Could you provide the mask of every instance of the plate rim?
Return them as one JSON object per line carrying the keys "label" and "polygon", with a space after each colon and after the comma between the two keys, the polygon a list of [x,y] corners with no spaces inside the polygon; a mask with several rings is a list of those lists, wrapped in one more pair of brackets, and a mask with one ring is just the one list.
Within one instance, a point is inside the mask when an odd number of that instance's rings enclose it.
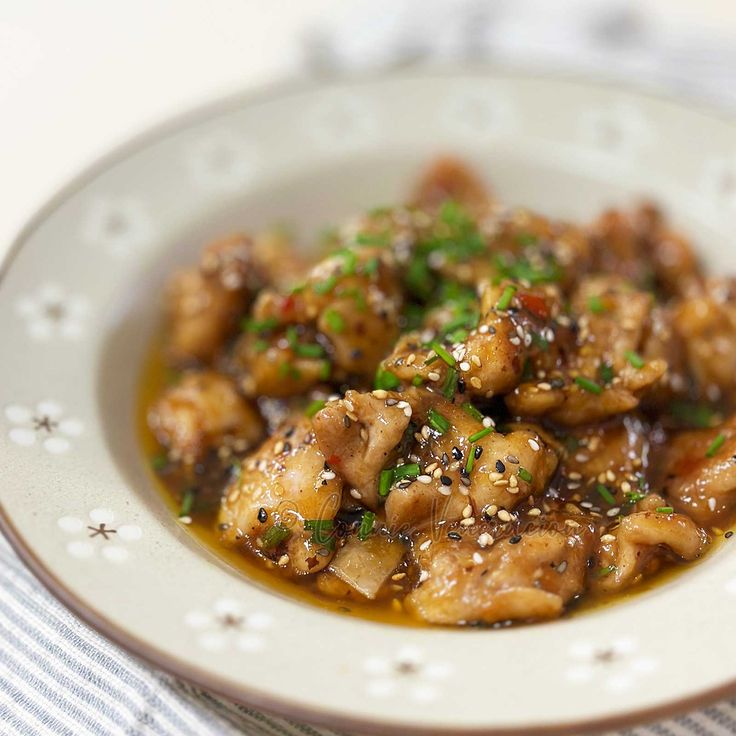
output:
{"label": "plate rim", "polygon": [[[459,727],[429,727],[388,720],[378,723],[338,711],[294,702],[286,696],[274,696],[205,671],[195,664],[160,650],[120,626],[71,591],[57,575],[42,562],[13,523],[0,500],[0,529],[19,558],[51,595],[84,623],[127,653],[150,666],[242,705],[258,709],[277,717],[289,718],[315,725],[367,734],[395,734],[397,729],[413,736],[455,736],[459,734],[497,736],[549,736],[577,731],[598,732],[641,724],[701,708],[736,693],[736,678],[722,684],[673,701],[616,715],[549,725],[506,727],[465,726]],[[687,95],[669,94],[653,85],[627,82],[611,77],[595,77],[574,73],[550,73],[527,66],[472,63],[456,65],[426,64],[404,68],[332,75],[318,78],[285,78],[225,94],[187,107],[133,133],[81,168],[38,207],[12,239],[0,266],[0,286],[24,244],[38,227],[71,196],[111,166],[171,133],[239,108],[296,94],[316,91],[333,84],[369,84],[380,80],[464,76],[500,78],[519,78],[609,89],[670,104],[712,118],[736,128],[736,115],[716,105]]]}

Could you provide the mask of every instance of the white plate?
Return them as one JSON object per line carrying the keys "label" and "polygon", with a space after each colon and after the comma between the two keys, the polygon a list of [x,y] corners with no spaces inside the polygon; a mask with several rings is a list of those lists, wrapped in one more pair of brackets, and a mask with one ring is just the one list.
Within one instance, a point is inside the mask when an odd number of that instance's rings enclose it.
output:
{"label": "white plate", "polygon": [[[159,667],[255,707],[335,727],[392,733],[551,732],[611,726],[694,706],[729,693],[736,682],[736,638],[730,634],[736,611],[736,560],[727,542],[696,567],[631,601],[552,623],[501,630],[406,629],[338,616],[280,596],[249,581],[201,547],[178,525],[152,486],[134,431],[134,396],[142,357],[158,323],[160,287],[168,270],[191,259],[204,240],[235,227],[255,228],[280,219],[293,220],[307,234],[356,210],[398,200],[422,165],[439,151],[460,154],[487,176],[503,199],[564,217],[586,218],[605,205],[627,203],[633,196],[650,195],[666,205],[676,224],[693,236],[713,269],[736,272],[736,127],[717,118],[668,101],[604,86],[492,73],[415,74],[286,90],[226,102],[172,124],[117,151],[61,192],[22,234],[5,266],[0,287],[0,332],[4,341],[0,372],[0,445],[3,461],[2,526],[30,567],[68,606],[110,638]],[[223,627],[221,614],[233,610],[242,614],[240,627]]]}

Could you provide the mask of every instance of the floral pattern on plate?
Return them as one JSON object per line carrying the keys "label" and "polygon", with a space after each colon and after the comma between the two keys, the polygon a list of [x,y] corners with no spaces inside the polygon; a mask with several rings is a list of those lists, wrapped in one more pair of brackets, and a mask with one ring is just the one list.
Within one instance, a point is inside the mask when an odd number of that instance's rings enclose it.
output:
{"label": "floral pattern on plate", "polygon": [[57,455],[67,452],[71,448],[72,440],[83,433],[84,425],[79,419],[64,416],[64,410],[60,404],[52,400],[42,400],[33,408],[18,404],[7,405],[4,410],[4,417],[10,425],[8,432],[9,439],[17,445],[28,447],[38,444],[49,453]]}
{"label": "floral pattern on plate", "polygon": [[618,103],[610,106],[586,110],[580,115],[579,132],[581,141],[603,153],[613,156],[633,157],[650,142],[653,133],[649,121],[638,107],[627,103]]}
{"label": "floral pattern on plate", "polygon": [[136,524],[116,524],[116,515],[111,509],[95,508],[89,512],[87,519],[71,516],[64,516],[58,519],[57,524],[62,531],[73,537],[66,545],[67,552],[73,557],[79,559],[89,559],[98,555],[112,563],[122,563],[129,559],[130,555],[129,545],[140,540],[142,536],[142,529]]}
{"label": "floral pattern on plate", "polygon": [[197,642],[201,648],[211,652],[222,651],[232,646],[242,651],[251,652],[262,650],[266,645],[265,633],[273,624],[270,614],[257,611],[250,611],[238,600],[227,598],[220,598],[214,602],[209,610],[196,609],[187,613],[184,620],[187,626],[195,630]]}
{"label": "floral pattern on plate", "polygon": [[386,657],[370,656],[365,660],[364,669],[367,676],[366,689],[370,696],[378,698],[393,696],[407,697],[418,702],[428,702],[436,699],[440,691],[440,683],[449,677],[453,670],[452,666],[446,662],[428,662],[421,651],[412,647],[403,647],[395,653]]}
{"label": "floral pattern on plate", "polygon": [[205,192],[222,193],[241,190],[253,180],[257,171],[257,149],[245,139],[232,131],[218,131],[201,138],[189,146],[186,151],[185,164],[191,180],[197,189]]}
{"label": "floral pattern on plate", "polygon": [[59,284],[49,283],[43,285],[33,293],[19,298],[15,304],[16,312],[25,320],[29,336],[35,340],[46,341],[55,338],[78,340],[83,336],[89,305],[86,297],[76,294],[68,294]]}
{"label": "floral pattern on plate", "polygon": [[82,237],[85,242],[94,247],[103,249],[117,257],[124,257],[148,243],[153,235],[153,225],[146,208],[140,201],[132,197],[125,196],[114,198],[98,197],[91,201],[82,222]]}

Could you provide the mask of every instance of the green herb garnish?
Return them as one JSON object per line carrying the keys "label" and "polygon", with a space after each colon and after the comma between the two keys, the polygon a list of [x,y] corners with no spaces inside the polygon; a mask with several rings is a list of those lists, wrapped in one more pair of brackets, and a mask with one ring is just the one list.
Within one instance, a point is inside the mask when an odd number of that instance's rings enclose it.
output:
{"label": "green herb garnish", "polygon": [[574,381],[578,386],[584,390],[597,395],[601,394],[603,390],[599,384],[592,380],[583,376],[575,376]]}
{"label": "green herb garnish", "polygon": [[448,365],[452,367],[456,366],[456,361],[454,357],[441,345],[436,341],[430,342],[430,346],[441,359]]}
{"label": "green herb garnish", "polygon": [[196,498],[197,492],[196,488],[188,487],[184,492],[181,500],[179,512],[179,517],[185,517],[190,515],[193,509]]}
{"label": "green herb garnish", "polygon": [[462,410],[470,416],[475,419],[482,424],[484,418],[483,414],[470,402],[466,402],[461,405]]}
{"label": "green herb garnish", "polygon": [[518,475],[520,478],[528,483],[531,483],[533,477],[531,473],[526,469],[524,467],[520,467],[518,471]]}
{"label": "green herb garnish", "polygon": [[313,520],[304,520],[304,529],[312,532],[311,541],[333,551],[336,543],[336,538],[334,522],[332,519],[317,519]]}
{"label": "green herb garnish", "polygon": [[656,508],[656,512],[659,513],[666,514],[670,514],[674,512],[674,508],[671,506],[662,506]]}
{"label": "green herb garnish", "polygon": [[305,410],[306,417],[312,418],[326,405],[326,401],[321,399],[315,399],[309,403]]}
{"label": "green herb garnish", "polygon": [[382,470],[379,476],[379,485],[378,490],[379,496],[384,498],[388,495],[393,484],[394,473],[392,469]]}
{"label": "green herb garnish", "polygon": [[611,574],[617,569],[616,565],[611,565],[604,567],[600,568],[597,572],[597,577],[605,577]]}
{"label": "green herb garnish", "polygon": [[512,285],[508,285],[504,290],[500,298],[497,303],[495,308],[499,311],[505,311],[509,306],[516,291],[516,287]]}
{"label": "green herb garnish", "polygon": [[320,295],[324,295],[330,292],[334,288],[337,283],[338,279],[336,275],[331,275],[323,281],[315,283],[312,288],[314,292]]}
{"label": "green herb garnish", "polygon": [[379,366],[376,375],[374,383],[374,388],[376,389],[393,390],[397,388],[401,385],[401,381],[396,375],[384,368]]}
{"label": "green herb garnish", "polygon": [[609,489],[605,485],[598,483],[596,489],[599,494],[605,502],[612,506],[616,504],[616,499]]}
{"label": "green herb garnish", "polygon": [[631,366],[637,369],[641,369],[645,364],[645,360],[639,355],[635,352],[630,350],[624,351],[624,355]]}
{"label": "green herb garnish", "polygon": [[599,379],[605,384],[610,384],[613,379],[615,375],[612,365],[609,363],[605,362],[600,364],[598,371]]}
{"label": "green herb garnish", "polygon": [[262,538],[263,548],[266,549],[270,549],[278,546],[291,536],[291,529],[280,523],[276,523],[265,532]]}
{"label": "green herb garnish", "polygon": [[277,327],[280,324],[278,319],[274,317],[261,320],[246,319],[241,322],[241,328],[252,333],[261,333],[270,331]]}
{"label": "green herb garnish", "polygon": [[165,453],[161,453],[154,456],[151,460],[151,466],[155,472],[159,472],[168,466],[169,462],[167,455]]}
{"label": "green herb garnish", "polygon": [[421,375],[418,374],[413,377],[412,382],[411,382],[413,386],[418,387],[422,385],[424,381],[424,380]]}
{"label": "green herb garnish", "polygon": [[719,433],[710,444],[707,449],[705,453],[706,457],[710,458],[714,457],[721,448],[725,442],[726,438],[725,434]]}
{"label": "green herb garnish", "polygon": [[404,478],[415,477],[420,474],[420,469],[418,463],[412,463],[399,466],[392,469],[393,477],[393,481],[399,480]]}
{"label": "green herb garnish", "polygon": [[451,428],[451,423],[440,413],[433,409],[429,409],[427,417],[427,424],[440,434],[446,433]]}
{"label": "green herb garnish", "polygon": [[360,541],[365,541],[372,531],[375,523],[376,515],[372,511],[367,511],[363,514],[357,534]]}
{"label": "green herb garnish", "polygon": [[459,378],[457,372],[454,368],[450,368],[447,373],[442,389],[442,393],[445,398],[450,399],[453,397],[457,388]]}
{"label": "green herb garnish", "polygon": [[340,313],[333,309],[329,309],[324,312],[324,319],[331,330],[336,333],[341,333],[345,328],[345,322],[343,317]]}
{"label": "green herb garnish", "polygon": [[588,302],[588,306],[589,310],[595,314],[604,314],[607,310],[600,296],[594,295],[589,297]]}
{"label": "green herb garnish", "polygon": [[488,427],[485,427],[481,430],[473,434],[468,437],[468,442],[473,443],[487,436],[496,430],[491,426]]}

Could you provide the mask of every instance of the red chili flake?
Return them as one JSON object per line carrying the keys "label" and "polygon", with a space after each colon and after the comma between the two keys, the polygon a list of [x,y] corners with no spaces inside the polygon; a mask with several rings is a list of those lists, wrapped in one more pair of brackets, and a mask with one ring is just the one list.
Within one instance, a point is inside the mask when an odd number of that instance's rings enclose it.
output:
{"label": "red chili flake", "polygon": [[341,459],[339,456],[332,454],[327,460],[328,465],[332,466],[341,464]]}
{"label": "red chili flake", "polygon": [[289,295],[284,298],[281,305],[281,312],[283,316],[285,316],[294,309],[295,304],[295,300],[293,296]]}
{"label": "red chili flake", "polygon": [[524,308],[541,320],[545,320],[549,319],[550,314],[548,306],[545,300],[541,297],[537,295],[523,292],[517,295],[517,298]]}

